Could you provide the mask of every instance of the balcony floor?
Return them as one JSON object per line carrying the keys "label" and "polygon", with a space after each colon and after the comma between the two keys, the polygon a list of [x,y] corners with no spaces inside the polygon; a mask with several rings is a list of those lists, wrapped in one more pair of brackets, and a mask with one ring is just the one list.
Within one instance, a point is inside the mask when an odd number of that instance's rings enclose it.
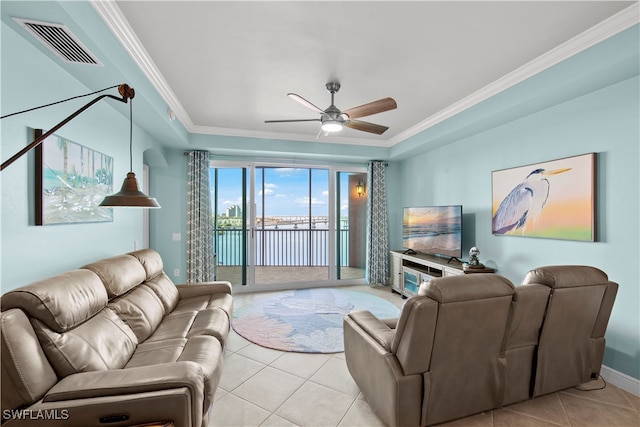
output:
{"label": "balcony floor", "polygon": [[[326,281],[329,286],[328,277],[329,271],[328,267],[310,267],[288,266],[258,266],[256,269],[256,286],[289,283],[314,282]],[[241,267],[237,266],[222,266],[218,265],[216,271],[216,279],[229,281],[234,285],[242,285],[241,272]],[[364,278],[364,269],[349,267],[343,267],[341,270],[341,280],[347,280],[360,279]]]}

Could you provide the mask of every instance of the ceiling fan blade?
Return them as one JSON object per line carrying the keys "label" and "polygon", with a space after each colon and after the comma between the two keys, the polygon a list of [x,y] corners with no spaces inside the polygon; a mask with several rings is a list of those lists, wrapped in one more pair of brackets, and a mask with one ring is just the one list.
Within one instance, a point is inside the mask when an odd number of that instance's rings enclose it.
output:
{"label": "ceiling fan blade", "polygon": [[380,125],[362,121],[356,120],[351,120],[347,122],[346,121],[345,126],[356,130],[363,131],[380,135],[384,133],[388,128],[388,127]]}
{"label": "ceiling fan blade", "polygon": [[393,98],[388,97],[373,102],[349,109],[342,112],[348,115],[351,119],[363,117],[398,108],[396,102]]}
{"label": "ceiling fan blade", "polygon": [[324,111],[307,100],[300,96],[294,93],[288,93],[287,96],[288,96],[301,104],[306,107],[310,109],[319,113],[324,113]]}
{"label": "ceiling fan blade", "polygon": [[265,123],[277,123],[296,122],[306,122],[317,121],[321,121],[321,119],[286,119],[284,120],[266,120]]}

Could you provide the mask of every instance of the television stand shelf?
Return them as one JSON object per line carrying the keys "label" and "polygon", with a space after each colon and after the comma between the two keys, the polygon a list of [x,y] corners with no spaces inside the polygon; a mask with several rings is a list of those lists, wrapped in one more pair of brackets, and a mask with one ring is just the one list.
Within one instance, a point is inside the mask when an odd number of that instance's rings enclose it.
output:
{"label": "television stand shelf", "polygon": [[[431,255],[417,253],[415,254],[407,254],[402,251],[391,251],[391,290],[400,294],[403,298],[417,294],[419,285],[423,282],[435,277],[444,277],[448,276],[461,275],[466,273],[463,267],[463,263],[456,259],[452,259]],[[495,272],[492,268],[481,271],[486,273]]]}

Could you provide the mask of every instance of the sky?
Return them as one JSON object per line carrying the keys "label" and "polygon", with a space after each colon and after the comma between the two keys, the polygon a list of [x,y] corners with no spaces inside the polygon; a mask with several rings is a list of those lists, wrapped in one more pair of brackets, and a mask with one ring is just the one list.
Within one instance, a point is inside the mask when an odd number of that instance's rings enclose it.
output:
{"label": "sky", "polygon": [[[328,190],[329,171],[324,169],[311,169],[311,174],[309,168],[290,168],[258,167],[256,171],[256,198],[257,216],[261,215],[264,202],[264,216],[308,216],[310,207],[312,216],[328,216],[329,195]],[[226,212],[227,207],[234,205],[242,205],[242,168],[218,168],[218,213]],[[343,178],[341,194],[347,195],[346,187],[347,180]],[[342,214],[346,214],[346,198],[344,196],[345,202],[341,204]],[[309,191],[309,184],[311,180],[311,191]],[[214,188],[212,177],[212,189]]]}

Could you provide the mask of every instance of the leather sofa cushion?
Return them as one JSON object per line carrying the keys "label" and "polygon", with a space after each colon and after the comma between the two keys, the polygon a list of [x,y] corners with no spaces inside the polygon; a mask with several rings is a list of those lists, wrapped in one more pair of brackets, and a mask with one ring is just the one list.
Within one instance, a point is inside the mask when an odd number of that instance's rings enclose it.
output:
{"label": "leather sofa cushion", "polygon": [[552,288],[566,288],[580,286],[586,286],[601,285],[608,282],[608,277],[606,273],[594,267],[586,266],[579,266],[563,265],[561,266],[550,266],[542,267],[532,270],[526,275],[523,284],[536,283],[548,286]]}
{"label": "leather sofa cushion", "polygon": [[109,307],[115,311],[121,319],[125,321],[136,335],[138,342],[142,342],[148,338],[156,329],[162,320],[165,313],[163,304],[158,297],[150,288],[145,285],[140,285],[129,292],[113,300],[109,303]]}
{"label": "leather sofa cushion", "polygon": [[86,270],[73,270],[11,291],[3,295],[1,301],[2,309],[20,308],[31,318],[37,319],[54,332],[62,333],[89,319],[106,306],[107,302],[107,294],[99,277],[93,272]]}
{"label": "leather sofa cushion", "polygon": [[186,338],[189,331],[198,313],[199,312],[193,311],[191,312],[183,312],[177,313],[175,312],[165,316],[163,320],[156,330],[145,342],[163,341],[165,340],[177,338]]}
{"label": "leather sofa cushion", "polygon": [[147,281],[152,279],[163,273],[163,263],[162,259],[160,255],[157,251],[150,249],[144,249],[132,252],[128,254],[136,259],[143,267],[145,271]]}
{"label": "leather sofa cushion", "polygon": [[176,286],[166,274],[163,271],[162,273],[153,278],[148,280],[145,283],[148,287],[154,291],[162,303],[166,313],[172,312],[176,307],[180,299]]}
{"label": "leather sofa cushion", "polygon": [[113,310],[105,308],[98,314],[69,332],[57,333],[38,320],[32,320],[32,324],[46,355],[57,375],[61,378],[74,373],[122,368],[132,355],[138,343],[136,336],[133,332]]}
{"label": "leather sofa cushion", "polygon": [[191,337],[201,335],[208,335],[217,338],[223,346],[227,339],[230,326],[229,318],[226,312],[218,308],[200,310],[186,336]]}
{"label": "leather sofa cushion", "polygon": [[42,398],[47,391],[56,384],[58,380],[51,366],[47,360],[28,318],[20,309],[12,309],[2,312],[1,337],[1,348],[0,346],[2,387],[1,394],[1,409],[17,408],[29,405]]}
{"label": "leather sofa cushion", "polygon": [[231,319],[233,303],[232,296],[227,293],[215,293],[187,298],[182,298],[177,305],[174,312],[191,311],[198,311],[210,308],[218,308],[223,310]]}
{"label": "leather sofa cushion", "polygon": [[218,308],[206,309],[198,311],[176,311],[165,317],[153,335],[150,336],[145,343],[149,343],[168,340],[178,338],[187,338],[204,335],[212,336],[218,339],[223,346],[226,341],[230,325],[228,316],[224,311]]}
{"label": "leather sofa cushion", "polygon": [[104,259],[84,266],[81,268],[90,270],[96,273],[101,279],[110,299],[123,294],[146,280],[146,272],[144,268],[137,259],[129,255],[120,255],[115,257]]}
{"label": "leather sofa cushion", "polygon": [[167,363],[172,363],[178,360],[183,351],[187,342],[187,338],[176,338],[160,341],[149,341],[139,344],[131,358],[125,366],[125,369]]}

